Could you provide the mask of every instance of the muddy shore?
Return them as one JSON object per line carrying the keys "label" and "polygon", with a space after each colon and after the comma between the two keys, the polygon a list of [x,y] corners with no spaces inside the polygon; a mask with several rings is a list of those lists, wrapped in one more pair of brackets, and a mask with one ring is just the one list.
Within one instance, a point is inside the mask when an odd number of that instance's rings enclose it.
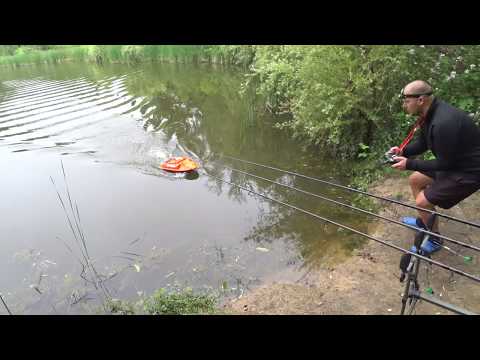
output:
{"label": "muddy shore", "polygon": [[[399,266],[400,252],[370,239],[363,247],[354,251],[352,256],[332,267],[312,271],[295,278],[295,274],[279,274],[276,278],[225,304],[224,311],[229,314],[298,314],[337,315],[348,314],[395,315],[400,313],[404,284],[399,282]],[[431,288],[438,299],[480,314],[480,284],[436,266],[429,265],[424,262],[419,274],[420,290]],[[373,222],[368,233],[377,238],[386,240],[405,249],[409,248],[413,242],[414,231],[407,228],[378,219]],[[407,178],[392,175],[372,185],[369,192],[413,204]],[[448,244],[448,246],[464,255],[474,256],[472,263],[465,263],[463,259],[444,250],[434,253],[433,259],[471,274],[480,275],[479,254],[455,244]],[[480,229],[443,219],[440,224],[440,232],[444,235],[457,240],[480,246]],[[446,214],[478,223],[478,211],[480,207],[480,192],[478,192],[449,210],[436,209]],[[403,216],[416,215],[413,210],[393,204],[388,205],[384,201],[385,206],[380,213],[387,217],[397,219]],[[443,315],[453,313],[437,306],[421,301],[415,306],[415,314]]]}

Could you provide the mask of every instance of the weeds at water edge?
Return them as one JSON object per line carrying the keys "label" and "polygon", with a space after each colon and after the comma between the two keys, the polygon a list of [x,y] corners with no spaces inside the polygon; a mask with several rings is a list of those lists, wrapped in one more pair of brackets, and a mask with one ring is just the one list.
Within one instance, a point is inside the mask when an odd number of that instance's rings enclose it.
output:
{"label": "weeds at water edge", "polygon": [[65,185],[67,197],[64,199],[61,195],[52,177],[50,178],[58,197],[60,203],[66,217],[67,222],[80,252],[81,256],[76,256],[71,247],[65,242],[63,243],[80,264],[82,267],[80,277],[89,283],[94,285],[95,289],[100,289],[104,296],[104,302],[105,302],[111,299],[111,295],[104,283],[105,277],[98,273],[90,256],[81,222],[80,216],[77,203],[72,199],[68,185],[66,173],[63,164],[61,160],[61,164]]}

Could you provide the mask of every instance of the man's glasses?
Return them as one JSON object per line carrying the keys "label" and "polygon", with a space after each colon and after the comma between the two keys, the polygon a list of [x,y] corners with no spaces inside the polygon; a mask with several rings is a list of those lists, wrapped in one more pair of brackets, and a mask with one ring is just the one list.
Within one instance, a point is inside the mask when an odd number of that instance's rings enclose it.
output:
{"label": "man's glasses", "polygon": [[400,99],[404,100],[408,98],[419,98],[421,96],[427,96],[432,95],[432,93],[431,91],[426,93],[412,94],[404,94],[403,90],[402,88],[401,94],[399,96]]}

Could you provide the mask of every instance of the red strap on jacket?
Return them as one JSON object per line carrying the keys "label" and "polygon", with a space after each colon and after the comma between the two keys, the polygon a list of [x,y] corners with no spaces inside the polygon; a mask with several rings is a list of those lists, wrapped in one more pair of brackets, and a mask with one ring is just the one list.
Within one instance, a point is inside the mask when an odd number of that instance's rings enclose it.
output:
{"label": "red strap on jacket", "polygon": [[415,132],[422,126],[425,121],[426,117],[424,116],[419,116],[419,117],[411,130],[407,136],[403,141],[399,147],[400,151],[403,152],[403,149],[406,147],[413,137]]}

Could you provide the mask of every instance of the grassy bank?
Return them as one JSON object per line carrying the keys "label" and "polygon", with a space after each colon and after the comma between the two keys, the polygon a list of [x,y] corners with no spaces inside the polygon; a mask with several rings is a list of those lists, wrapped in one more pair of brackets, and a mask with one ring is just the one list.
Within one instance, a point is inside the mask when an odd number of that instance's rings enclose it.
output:
{"label": "grassy bank", "polygon": [[15,66],[39,64],[55,64],[68,61],[82,61],[100,64],[109,63],[118,63],[137,64],[142,62],[153,61],[159,62],[163,61],[184,63],[191,62],[205,62],[229,65],[240,65],[250,63],[253,53],[249,46],[235,46],[229,45],[221,46],[199,45],[80,45],[78,46],[51,46],[45,48],[22,46],[14,49],[10,48],[0,51],[0,66]]}

